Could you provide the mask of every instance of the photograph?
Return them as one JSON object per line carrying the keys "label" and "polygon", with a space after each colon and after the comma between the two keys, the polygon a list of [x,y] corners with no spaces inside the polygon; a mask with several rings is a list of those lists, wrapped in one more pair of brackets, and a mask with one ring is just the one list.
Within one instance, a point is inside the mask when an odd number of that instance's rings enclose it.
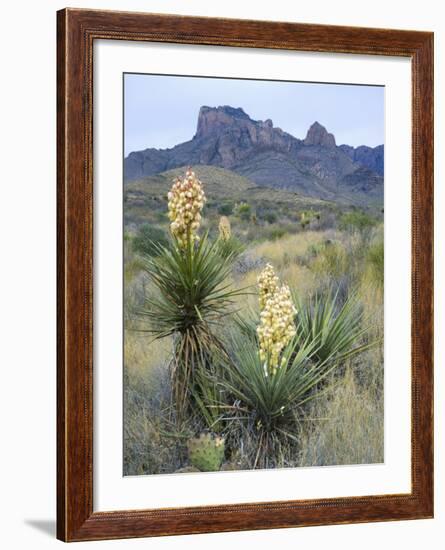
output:
{"label": "photograph", "polygon": [[123,329],[123,472],[124,476],[371,464],[384,463],[384,189],[385,87],[380,85],[217,78],[198,76],[124,73],[123,78]]}

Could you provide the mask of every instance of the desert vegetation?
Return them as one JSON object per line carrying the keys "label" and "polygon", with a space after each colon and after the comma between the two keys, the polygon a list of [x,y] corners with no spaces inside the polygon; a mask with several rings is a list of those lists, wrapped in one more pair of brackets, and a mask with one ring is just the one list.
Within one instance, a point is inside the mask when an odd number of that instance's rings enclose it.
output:
{"label": "desert vegetation", "polygon": [[367,208],[301,196],[287,191],[254,186],[242,176],[227,177],[225,169],[201,166],[193,169],[172,171],[125,186],[124,291],[125,315],[124,370],[124,475],[132,475],[371,463],[383,462],[383,220],[378,204]]}

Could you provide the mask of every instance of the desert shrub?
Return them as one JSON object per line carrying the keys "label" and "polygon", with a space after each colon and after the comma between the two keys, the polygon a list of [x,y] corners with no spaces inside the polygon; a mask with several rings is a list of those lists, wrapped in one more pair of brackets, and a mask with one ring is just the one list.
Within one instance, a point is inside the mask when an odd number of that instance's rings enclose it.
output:
{"label": "desert shrub", "polygon": [[302,230],[306,229],[309,225],[315,222],[319,222],[321,218],[321,213],[317,211],[317,212],[311,209],[312,210],[307,210],[300,212],[300,223]]}
{"label": "desert shrub", "polygon": [[234,213],[242,220],[245,221],[249,221],[251,218],[252,212],[252,208],[250,204],[243,202],[242,203],[236,204],[234,209]]}
{"label": "desert shrub", "polygon": [[286,231],[284,228],[280,227],[275,227],[269,231],[268,234],[268,238],[273,241],[280,239],[286,235]]}
{"label": "desert shrub", "polygon": [[234,336],[232,346],[234,361],[227,365],[219,382],[226,399],[226,416],[231,424],[230,429],[236,439],[243,438],[250,432],[249,438],[256,443],[250,447],[251,454],[248,458],[251,467],[270,467],[276,460],[276,451],[286,439],[292,439],[292,434],[285,429],[294,423],[296,413],[306,394],[303,374],[309,366],[309,360],[312,349],[310,345],[302,346],[297,350],[295,341],[283,352],[283,364],[274,375],[268,375],[258,353],[258,345],[255,339],[242,338]]}
{"label": "desert shrub", "polygon": [[177,178],[168,194],[168,210],[170,222],[171,241],[168,245],[154,244],[155,253],[142,258],[141,267],[150,282],[153,291],[145,295],[144,304],[137,312],[140,320],[148,322],[143,330],[153,335],[155,339],[174,338],[174,352],[170,367],[172,383],[172,396],[176,410],[177,419],[180,423],[191,410],[197,389],[195,385],[195,373],[198,367],[211,367],[213,357],[225,352],[223,343],[217,334],[217,328],[228,315],[236,297],[243,292],[231,288],[228,282],[234,260],[238,253],[235,246],[221,254],[220,247],[210,240],[207,231],[201,239],[198,233],[202,219],[201,212],[207,199],[201,183],[192,170],[188,169],[183,179]]}
{"label": "desert shrub", "polygon": [[269,223],[270,224],[276,223],[278,219],[278,217],[276,213],[274,212],[269,212],[265,214],[263,219]]}
{"label": "desert shrub", "polygon": [[340,230],[351,231],[364,231],[370,229],[376,225],[377,220],[366,213],[360,210],[352,210],[352,211],[342,214],[339,221],[339,226]]}
{"label": "desert shrub", "polygon": [[169,380],[167,371],[157,367],[149,377],[133,371],[130,377],[127,367],[124,371],[125,381],[124,388],[124,427],[123,440],[124,454],[123,459],[124,475],[137,475],[170,472],[180,467],[184,460],[184,452],[174,439],[161,436],[166,427],[163,411],[169,407]]}
{"label": "desert shrub", "polygon": [[223,216],[230,216],[233,212],[234,208],[234,204],[232,203],[223,203],[225,204],[221,204],[218,208],[218,213]]}
{"label": "desert shrub", "polygon": [[157,255],[160,249],[159,246],[168,246],[168,240],[165,231],[155,226],[145,224],[140,227],[138,232],[133,239],[132,244],[133,251],[137,254],[149,256]]}
{"label": "desert shrub", "polygon": [[322,254],[326,247],[330,245],[332,241],[327,241],[319,243],[310,244],[307,249],[306,254],[307,257],[311,259],[315,258],[321,254]]}
{"label": "desert shrub", "polygon": [[264,267],[265,263],[264,259],[259,257],[248,251],[244,251],[236,260],[233,267],[233,272],[236,274],[245,274],[254,270],[258,270]]}
{"label": "desert shrub", "polygon": [[322,384],[343,365],[340,359],[339,348],[334,346],[323,360],[317,354],[317,338],[301,339],[301,332],[297,327],[298,334],[284,350],[281,356],[280,366],[273,375],[268,374],[258,352],[258,344],[252,323],[247,322],[231,344],[233,359],[227,366],[219,382],[225,402],[219,405],[221,412],[225,407],[226,431],[229,452],[236,457],[237,447],[241,446],[244,450],[244,466],[250,468],[266,468],[296,464],[296,458],[302,444],[299,434],[301,420],[307,416],[307,408],[311,402],[334,390],[334,386]]}

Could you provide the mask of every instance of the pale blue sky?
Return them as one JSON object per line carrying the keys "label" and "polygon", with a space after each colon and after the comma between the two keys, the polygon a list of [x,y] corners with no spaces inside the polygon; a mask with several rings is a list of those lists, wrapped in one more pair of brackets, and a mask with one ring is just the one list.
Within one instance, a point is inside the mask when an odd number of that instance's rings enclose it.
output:
{"label": "pale blue sky", "polygon": [[355,146],[363,145],[374,146],[384,143],[384,88],[377,86],[362,86],[335,84],[285,82],[154,75],[124,74],[124,123],[125,155],[132,151],[142,150],[149,147],[168,148],[191,139],[195,133],[199,108],[203,105],[214,107],[222,105],[241,107],[252,119],[261,120],[272,119],[274,126],[279,127],[300,139],[304,138],[310,125],[316,120],[334,134],[338,145],[345,143]]}

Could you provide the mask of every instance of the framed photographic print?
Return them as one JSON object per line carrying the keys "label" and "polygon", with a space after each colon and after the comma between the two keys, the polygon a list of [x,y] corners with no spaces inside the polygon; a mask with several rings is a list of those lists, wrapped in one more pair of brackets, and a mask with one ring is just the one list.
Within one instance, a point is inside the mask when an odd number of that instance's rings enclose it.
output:
{"label": "framed photographic print", "polygon": [[433,34],[423,32],[67,9],[58,13],[58,537],[64,541],[88,540],[424,518],[433,516],[433,367],[432,363],[433,229]]}

